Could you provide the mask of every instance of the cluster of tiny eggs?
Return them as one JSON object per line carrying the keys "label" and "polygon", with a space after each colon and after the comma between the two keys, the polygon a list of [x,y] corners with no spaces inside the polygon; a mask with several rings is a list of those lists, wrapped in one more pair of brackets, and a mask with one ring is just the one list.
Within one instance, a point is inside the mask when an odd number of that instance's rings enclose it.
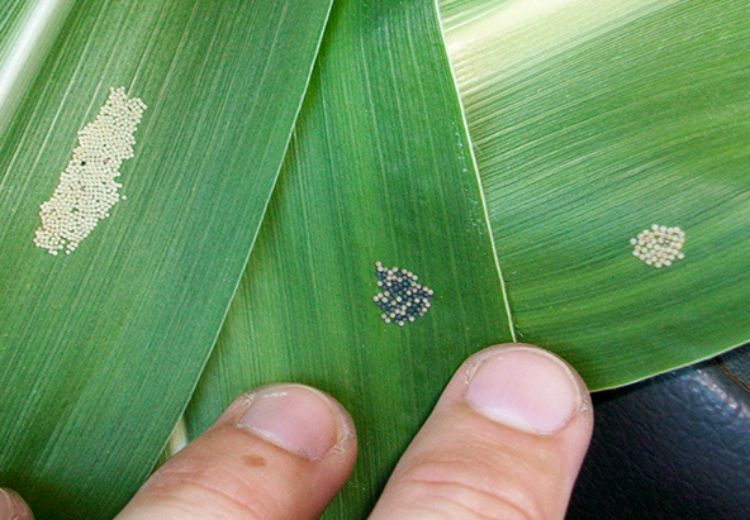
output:
{"label": "cluster of tiny eggs", "polygon": [[679,227],[670,227],[654,224],[650,229],[646,229],[640,232],[637,237],[630,240],[630,244],[634,246],[633,255],[648,265],[658,268],[671,266],[675,261],[683,259],[685,256],[683,250],[685,239],[685,232]]}
{"label": "cluster of tiny eggs", "polygon": [[107,218],[111,209],[121,198],[118,190],[123,186],[115,180],[119,175],[122,162],[133,157],[134,134],[146,108],[142,100],[128,97],[123,87],[111,88],[108,98],[93,121],[78,132],[78,143],[66,168],[61,174],[57,185],[50,199],[41,204],[40,211],[41,225],[35,232],[34,244],[54,255],[63,249],[69,254],[76,249],[102,219]]}
{"label": "cluster of tiny eggs", "polygon": [[382,290],[373,298],[376,305],[383,311],[381,317],[385,323],[392,323],[403,327],[408,322],[413,322],[419,317],[424,316],[431,306],[433,291],[429,288],[418,283],[418,276],[410,271],[395,266],[389,269],[385,268],[381,262],[376,262],[376,268],[377,284]]}

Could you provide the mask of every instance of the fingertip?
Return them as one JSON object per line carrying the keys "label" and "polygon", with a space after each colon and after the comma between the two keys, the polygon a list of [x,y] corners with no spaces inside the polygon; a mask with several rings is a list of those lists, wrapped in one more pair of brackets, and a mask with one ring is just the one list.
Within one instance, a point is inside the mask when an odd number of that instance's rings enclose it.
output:
{"label": "fingertip", "polygon": [[530,344],[510,343],[492,346],[477,353],[469,358],[457,375],[459,380],[466,381],[462,390],[462,399],[477,412],[498,423],[517,429],[540,435],[551,435],[560,431],[577,416],[590,413],[592,408],[588,389],[579,374],[560,356]]}
{"label": "fingertip", "polygon": [[[541,435],[549,435],[562,428],[576,416],[591,416],[593,411],[590,394],[585,383],[575,369],[560,356],[534,345],[522,343],[504,343],[491,346],[477,352],[465,359],[452,376],[435,407],[435,412],[456,406],[466,406],[500,424]],[[526,415],[535,413],[535,418]]]}
{"label": "fingertip", "polygon": [[33,515],[30,508],[20,496],[12,490],[5,488],[0,488],[0,520],[33,520]]}
{"label": "fingertip", "polygon": [[322,460],[330,454],[345,451],[347,444],[357,440],[352,419],[344,407],[330,395],[309,386],[298,384],[280,384],[266,386],[241,397],[248,405],[236,423],[239,428],[244,429],[287,451],[312,461]]}
{"label": "fingertip", "polygon": [[245,518],[314,518],[319,515],[345,482],[354,467],[357,451],[356,435],[351,417],[333,397],[315,388],[298,384],[278,384],[261,387],[241,395],[233,402],[211,428],[164,464],[141,489],[119,518],[203,518],[212,517]]}
{"label": "fingertip", "polygon": [[488,347],[469,357],[456,373],[449,386],[454,386],[441,400],[465,403],[470,408],[502,427],[506,427],[523,435],[529,433],[536,436],[551,437],[559,458],[567,469],[563,472],[564,488],[571,489],[589,446],[594,426],[592,401],[587,385],[578,372],[561,356],[532,344],[522,343],[504,343]]}
{"label": "fingertip", "polygon": [[372,518],[406,517],[418,511],[437,512],[447,517],[477,518],[489,516],[508,518],[562,518],[577,474],[591,436],[592,418],[589,393],[579,375],[560,357],[532,345],[515,343],[496,345],[485,349],[468,358],[454,374],[429,418],[402,458],[390,480]]}

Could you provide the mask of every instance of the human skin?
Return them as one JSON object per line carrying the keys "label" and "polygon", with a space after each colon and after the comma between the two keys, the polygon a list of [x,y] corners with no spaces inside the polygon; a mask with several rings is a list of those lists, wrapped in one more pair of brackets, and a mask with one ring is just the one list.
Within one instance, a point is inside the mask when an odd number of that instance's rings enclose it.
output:
{"label": "human skin", "polygon": [[[561,359],[539,348],[521,343],[492,346],[471,356],[458,368],[431,414],[400,459],[371,515],[371,519],[467,520],[497,518],[507,520],[562,519],[592,432],[593,417],[589,393],[579,375]],[[163,465],[146,482],[116,519],[257,519],[270,520],[318,518],[345,483],[355,463],[357,448],[355,427],[348,413],[332,396],[300,384],[276,384],[255,389],[237,398],[210,429]],[[0,520],[33,518],[31,511],[16,492],[0,489]]]}

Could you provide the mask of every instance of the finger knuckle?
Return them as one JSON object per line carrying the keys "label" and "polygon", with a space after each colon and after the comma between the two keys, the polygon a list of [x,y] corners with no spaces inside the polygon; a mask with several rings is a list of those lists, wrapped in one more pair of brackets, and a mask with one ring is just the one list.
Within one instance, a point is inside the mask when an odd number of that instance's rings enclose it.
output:
{"label": "finger knuckle", "polygon": [[445,457],[426,459],[416,462],[401,475],[402,489],[407,489],[405,499],[412,503],[428,504],[431,509],[446,513],[448,517],[473,519],[540,520],[545,517],[539,500],[531,487],[526,485],[491,460]]}
{"label": "finger knuckle", "polygon": [[261,493],[240,475],[226,468],[211,464],[199,464],[187,463],[166,466],[152,476],[147,485],[149,494],[156,500],[171,502],[172,506],[194,512],[204,510],[209,506],[214,513],[223,512],[229,517],[239,517],[251,520],[272,517],[272,513],[278,509],[268,500],[272,495]]}

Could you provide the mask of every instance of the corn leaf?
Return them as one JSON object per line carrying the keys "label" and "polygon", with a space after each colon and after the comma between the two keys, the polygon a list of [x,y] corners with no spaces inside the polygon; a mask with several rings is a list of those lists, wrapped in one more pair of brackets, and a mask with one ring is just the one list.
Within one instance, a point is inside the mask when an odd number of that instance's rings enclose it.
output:
{"label": "corn leaf", "polygon": [[[42,0],[4,3],[0,9],[0,48],[2,139],[0,146],[0,380],[4,381],[0,401],[0,484],[19,490],[40,518],[110,518],[147,476],[185,406],[207,358],[241,274],[276,179],[307,84],[331,2],[242,2],[163,0],[77,2],[68,15],[68,2]],[[40,206],[51,195],[77,141],[77,132],[94,118],[111,88],[122,86],[149,106],[135,135],[135,157],[122,164],[120,181],[127,199],[119,202],[72,254],[54,256],[33,244]],[[34,77],[7,62],[23,58],[39,69]]]}
{"label": "corn leaf", "polygon": [[[397,458],[430,409],[445,382],[466,355],[494,342],[510,340],[511,336],[476,173],[433,2],[429,0],[364,2],[336,1],[325,39],[271,206],[218,343],[188,413],[187,424],[193,435],[203,430],[237,394],[255,385],[288,379],[314,385],[336,395],[352,414],[358,429],[360,456],[354,475],[328,513],[335,518],[363,518]],[[402,327],[384,323],[372,297],[378,292],[375,262],[411,270],[434,291],[433,307],[422,317]]]}
{"label": "corn leaf", "polygon": [[[750,315],[746,302],[750,289],[750,49],[750,7],[746,1],[576,0],[563,2],[448,0],[442,2],[447,44],[466,112],[518,338],[559,352],[579,370],[592,390],[622,385],[714,355],[750,340]],[[654,224],[681,227],[685,234],[685,259],[661,269],[646,265],[633,256],[629,240]]]}

